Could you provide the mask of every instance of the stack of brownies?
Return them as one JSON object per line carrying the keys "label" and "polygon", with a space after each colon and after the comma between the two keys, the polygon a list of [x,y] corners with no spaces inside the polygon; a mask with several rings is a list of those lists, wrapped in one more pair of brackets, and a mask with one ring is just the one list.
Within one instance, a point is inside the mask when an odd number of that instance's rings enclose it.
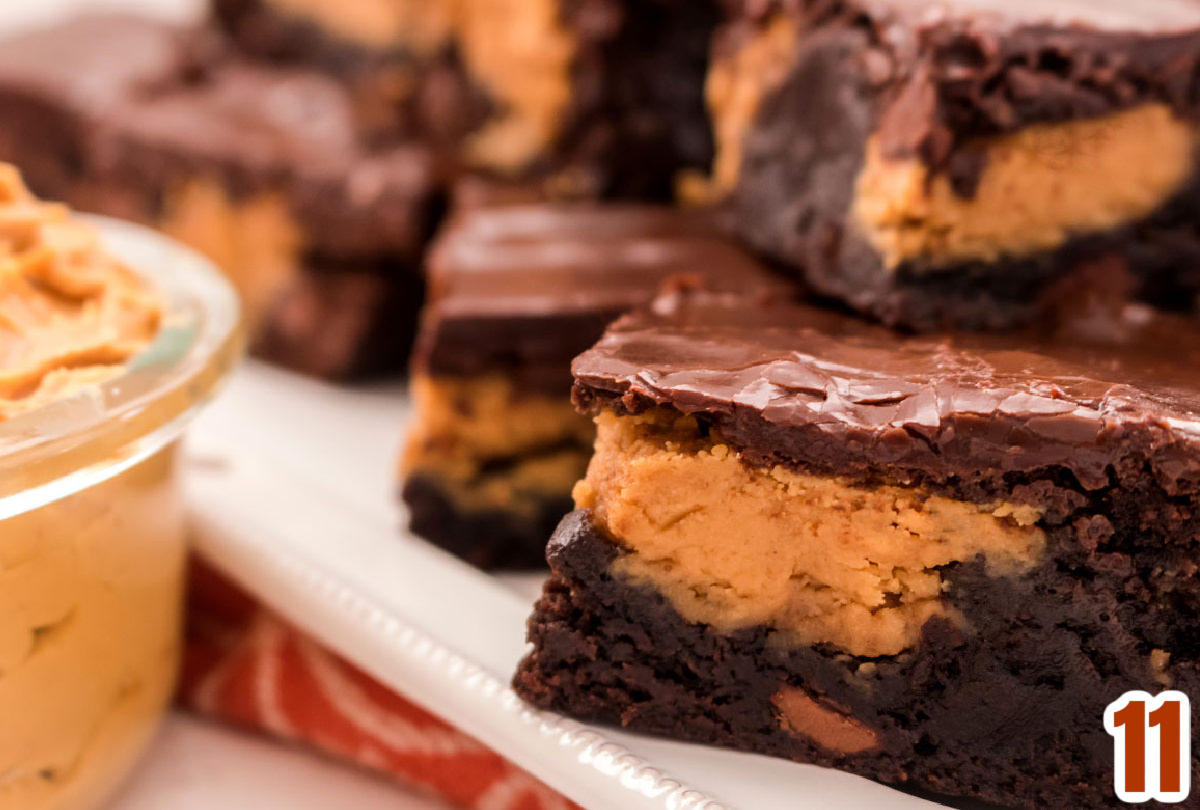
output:
{"label": "stack of brownies", "polygon": [[20,163],[36,190],[84,208],[148,221],[212,254],[234,276],[248,303],[258,352],[300,370],[335,378],[391,368],[409,356],[415,413],[401,467],[413,531],[482,567],[551,567],[529,626],[532,647],[513,684],[534,705],[642,731],[836,767],[949,802],[981,801],[1031,809],[1118,807],[1103,708],[1126,691],[1200,690],[1200,2],[1184,0],[562,0],[215,0],[208,23],[185,32],[130,18],[96,18],[25,36],[0,46],[0,158]]}
{"label": "stack of brownies", "polygon": [[662,201],[672,197],[677,178],[703,174],[713,150],[702,96],[709,37],[718,17],[714,1],[675,0],[526,3],[507,0],[304,0],[214,0],[204,24],[183,28],[128,16],[90,16],[0,42],[0,159],[19,164],[34,192],[87,211],[143,221],[206,252],[229,273],[244,298],[255,353],[302,372],[343,380],[405,367],[423,293],[422,257],[457,176],[469,171],[548,199],[625,197]]}
{"label": "stack of brownies", "polygon": [[[1104,707],[1128,690],[1200,689],[1200,326],[1194,314],[1200,279],[1200,6],[1187,2],[1043,4],[875,2],[747,2],[716,29],[706,90],[715,138],[710,211],[679,212],[610,204],[545,205],[496,194],[470,194],[443,229],[429,265],[430,293],[413,367],[418,419],[410,434],[404,486],[416,531],[481,565],[524,563],[546,550],[551,574],[529,624],[532,649],[513,680],[517,692],[536,706],[631,729],[837,767],[951,803],[978,801],[1029,808],[1117,807]],[[548,532],[572,485],[575,510]],[[570,363],[574,404],[585,423],[564,405]]]}

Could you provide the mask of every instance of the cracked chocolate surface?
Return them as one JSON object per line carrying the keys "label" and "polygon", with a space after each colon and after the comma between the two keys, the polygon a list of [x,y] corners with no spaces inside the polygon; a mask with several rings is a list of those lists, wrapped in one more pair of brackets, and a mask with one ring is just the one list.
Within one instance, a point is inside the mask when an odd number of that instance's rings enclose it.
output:
{"label": "cracked chocolate surface", "polygon": [[986,467],[1017,474],[1060,466],[1089,490],[1106,487],[1115,475],[1148,467],[1173,495],[1195,492],[1200,481],[1200,412],[1197,408],[1199,333],[1192,322],[1132,305],[1112,321],[1065,323],[1058,334],[899,336],[889,330],[834,311],[786,302],[749,306],[722,295],[688,292],[659,298],[653,307],[619,320],[603,339],[573,362],[576,401],[596,411],[607,407],[634,412],[665,404],[711,423],[745,452],[829,471],[844,463],[847,445],[856,448],[852,462],[859,472],[948,482],[972,480]]}

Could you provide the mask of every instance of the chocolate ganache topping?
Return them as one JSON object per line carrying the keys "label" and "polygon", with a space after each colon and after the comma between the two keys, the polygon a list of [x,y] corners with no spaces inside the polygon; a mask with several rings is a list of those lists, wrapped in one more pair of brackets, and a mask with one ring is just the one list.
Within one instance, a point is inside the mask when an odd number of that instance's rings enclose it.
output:
{"label": "chocolate ganache topping", "polygon": [[559,396],[569,386],[569,361],[595,342],[612,319],[652,299],[661,284],[675,276],[689,277],[716,291],[788,295],[793,288],[723,236],[711,213],[636,204],[598,206],[584,203],[520,205],[470,211],[455,217],[433,250],[429,263],[430,296],[413,367],[442,375],[469,376],[498,371],[520,377],[522,384]]}
{"label": "chocolate ganache topping", "polygon": [[703,417],[752,462],[793,464],[835,474],[852,473],[935,483],[980,477],[983,470],[1005,472],[1065,469],[1086,489],[1099,490],[1115,474],[1149,465],[1161,485],[1173,495],[1200,491],[1200,330],[1189,321],[1131,306],[1104,329],[1065,326],[1056,334],[902,336],[852,317],[799,304],[753,302],[726,295],[688,291],[660,296],[650,308],[624,317],[573,364],[575,401],[582,409],[636,412],[663,405]]}

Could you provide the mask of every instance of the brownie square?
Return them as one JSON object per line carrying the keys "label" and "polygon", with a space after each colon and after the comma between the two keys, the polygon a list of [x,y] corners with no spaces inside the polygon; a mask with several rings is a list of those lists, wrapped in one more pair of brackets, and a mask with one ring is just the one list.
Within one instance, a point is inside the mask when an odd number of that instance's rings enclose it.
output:
{"label": "brownie square", "polygon": [[576,413],[570,403],[570,360],[597,340],[610,320],[649,300],[662,283],[682,274],[677,283],[703,282],[751,296],[789,294],[791,289],[716,232],[711,214],[632,204],[591,204],[509,203],[510,193],[478,192],[463,193],[464,205],[445,227],[433,248],[428,271],[429,294],[412,366],[411,389],[416,409],[402,468],[403,494],[410,510],[412,531],[482,567],[542,567],[547,536],[570,507],[570,489],[584,472],[594,437],[592,422]]}
{"label": "brownie square", "polygon": [[13,37],[0,46],[0,111],[8,111],[0,130],[0,157],[27,168],[31,187],[80,209],[144,222],[202,251],[220,265],[241,292],[254,351],[283,365],[328,378],[345,379],[404,367],[423,290],[420,259],[443,203],[444,165],[432,148],[410,141],[375,147],[365,139],[351,98],[339,82],[312,70],[250,64],[215,46],[198,32],[131,17],[96,16]]}
{"label": "brownie square", "polygon": [[904,789],[1023,808],[1114,807],[1112,744],[1103,727],[1104,706],[1127,691],[1200,688],[1196,644],[1200,556],[1200,332],[1194,322],[1131,305],[1103,335],[1071,323],[1057,337],[986,335],[904,337],[846,315],[797,304],[754,304],[686,291],[622,319],[573,363],[575,401],[599,426],[593,460],[547,550],[552,572],[528,625],[533,648],[514,678],[518,694],[540,707],[637,730],[845,769]]}
{"label": "brownie square", "polygon": [[1084,295],[1121,300],[1135,294],[1174,309],[1192,308],[1198,286],[1200,187],[1196,174],[1200,5],[1172,0],[1047,3],[962,0],[933,4],[902,0],[857,0],[835,3],[780,0],[738,3],[733,20],[720,34],[708,87],[718,141],[716,182],[730,197],[739,234],[755,249],[806,279],[819,292],[892,325],[916,331],[955,326],[996,331],[1054,319]]}
{"label": "brownie square", "polygon": [[454,30],[459,4],[424,0],[351,0],[347,2],[316,0],[210,0],[210,15],[213,26],[224,33],[235,48],[253,61],[318,69],[340,81],[353,99],[361,123],[372,138],[423,137],[446,143],[456,143],[483,123],[489,112],[489,102],[480,88],[473,86],[456,53]]}
{"label": "brownie square", "polygon": [[550,196],[569,198],[612,196],[664,201],[673,197],[681,177],[707,171],[712,158],[712,139],[703,97],[711,34],[721,17],[717,0],[559,0],[515,3],[510,0],[466,0],[456,3],[307,0],[213,0],[214,19],[241,49],[257,58],[316,65],[345,82],[385,133],[389,117],[460,151],[473,170],[539,182]]}

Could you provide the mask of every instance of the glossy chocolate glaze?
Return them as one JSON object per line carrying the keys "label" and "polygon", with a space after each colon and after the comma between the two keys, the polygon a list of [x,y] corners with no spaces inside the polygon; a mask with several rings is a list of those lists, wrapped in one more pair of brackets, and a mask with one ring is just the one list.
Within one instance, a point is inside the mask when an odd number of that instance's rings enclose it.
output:
{"label": "glossy chocolate glaze", "polygon": [[596,341],[609,321],[652,298],[661,285],[672,277],[691,278],[720,291],[789,295],[792,289],[720,234],[712,214],[641,205],[537,204],[478,208],[461,212],[447,227],[432,253],[429,272],[430,297],[415,368],[437,374],[473,375],[495,370],[515,374],[528,384],[564,393],[569,385],[569,360]]}
{"label": "glossy chocolate glaze", "polygon": [[659,297],[651,307],[616,322],[596,346],[574,361],[575,395],[581,406],[636,411],[660,404],[703,416],[752,461],[810,466],[829,473],[923,480],[939,485],[992,472],[1066,470],[1087,490],[1104,487],[1112,475],[1147,465],[1167,493],[1190,494],[1200,490],[1200,329],[1192,322],[1132,306],[1110,322],[1067,325],[1060,334],[904,336],[831,311],[791,303],[748,304],[717,294],[686,292]]}

